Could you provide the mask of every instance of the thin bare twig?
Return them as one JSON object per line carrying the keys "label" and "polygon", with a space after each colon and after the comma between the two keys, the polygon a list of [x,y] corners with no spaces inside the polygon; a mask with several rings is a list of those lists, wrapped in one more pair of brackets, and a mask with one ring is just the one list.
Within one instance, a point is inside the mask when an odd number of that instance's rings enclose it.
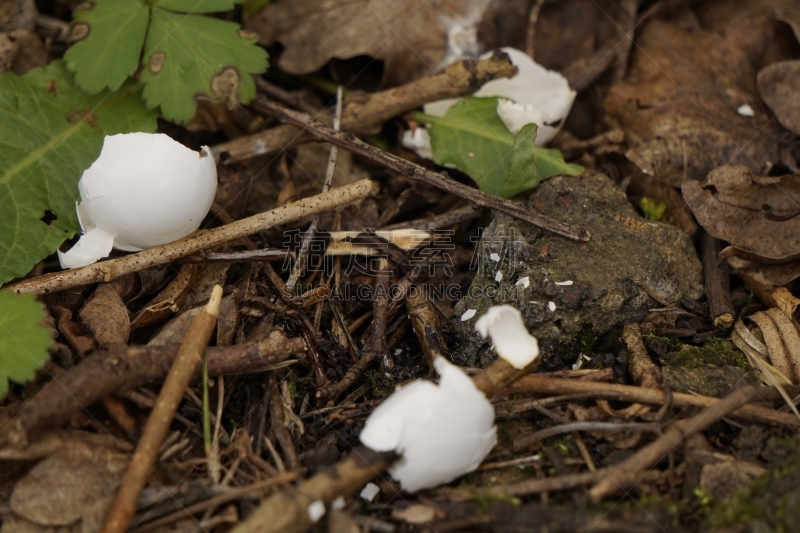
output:
{"label": "thin bare twig", "polygon": [[649,468],[678,445],[687,437],[703,430],[724,417],[750,402],[759,397],[759,391],[753,387],[745,386],[737,390],[707,409],[688,419],[679,421],[672,426],[666,433],[628,458],[602,471],[602,479],[593,486],[589,492],[590,499],[595,503],[607,496],[621,490],[626,490],[634,485],[640,478],[645,470]]}
{"label": "thin bare twig", "polygon": [[[549,377],[529,374],[510,387],[507,392],[521,391],[538,395],[554,395],[592,393],[596,398],[643,403],[654,405],[663,405],[669,397],[661,390],[610,383],[605,383]],[[736,419],[765,424],[800,428],[800,421],[792,414],[754,405],[747,405],[732,412],[729,416]],[[719,403],[719,399],[698,395],[679,393],[671,393],[673,405],[680,407],[694,406],[699,407],[709,407]],[[782,399],[780,392],[772,387],[761,387],[759,391],[762,400],[777,401]],[[785,392],[791,396],[800,393],[800,387],[784,387]],[[516,412],[522,412],[521,405]]]}
{"label": "thin bare twig", "polygon": [[222,287],[216,284],[206,307],[194,319],[189,329],[161,390],[157,403],[151,413],[108,515],[102,533],[125,533],[136,509],[138,499],[150,476],[151,470],[157,459],[159,449],[169,429],[170,424],[187,387],[194,373],[202,361],[202,355],[215,329],[222,295]]}
{"label": "thin bare twig", "polygon": [[372,190],[373,184],[369,179],[361,181],[244,219],[214,229],[198,231],[182,239],[123,257],[86,266],[27,279],[2,288],[19,294],[26,293],[38,294],[49,293],[92,283],[109,282],[124,275],[167,263],[228,242],[261,232],[269,228],[366,198]]}
{"label": "thin bare twig", "polygon": [[[404,85],[373,94],[354,92],[344,99],[341,130],[361,134],[375,133],[389,119],[417,108],[428,102],[472,94],[488,81],[515,75],[516,70],[507,55],[501,52],[497,52],[489,58],[482,60],[466,60],[460,61],[434,74]],[[231,164],[261,155],[276,153],[313,140],[313,136],[290,125],[283,125],[252,135],[243,137],[211,147],[213,155],[223,164]],[[325,111],[319,116],[322,123],[331,124],[333,111]]]}
{"label": "thin bare twig", "polygon": [[[320,215],[316,214],[312,220],[300,246],[293,268],[285,285],[286,292],[293,293],[296,285],[300,277],[304,272],[304,264],[314,237],[317,231]],[[331,148],[327,165],[325,179],[322,188],[322,193],[326,192],[330,189],[335,168],[338,152],[338,147],[334,144]],[[333,129],[338,132],[340,128],[342,105],[342,87],[338,86],[337,93],[336,113],[333,122]]]}
{"label": "thin bare twig", "polygon": [[538,212],[525,203],[502,198],[460,183],[444,174],[431,171],[414,163],[379,149],[360,140],[353,134],[334,131],[308,115],[294,111],[278,104],[259,97],[254,104],[255,109],[275,117],[281,121],[306,130],[317,139],[337,145],[378,164],[384,166],[412,179],[418,180],[465,199],[475,206],[494,209],[530,223],[564,237],[575,240],[589,240],[591,234],[585,229],[579,229],[546,216]]}
{"label": "thin bare twig", "polygon": [[579,421],[553,426],[516,439],[513,444],[513,449],[515,452],[523,449],[530,445],[550,437],[577,431],[622,432],[633,431],[644,431],[656,433],[660,432],[660,426],[648,423],[621,423],[609,422],[587,421],[581,422]]}

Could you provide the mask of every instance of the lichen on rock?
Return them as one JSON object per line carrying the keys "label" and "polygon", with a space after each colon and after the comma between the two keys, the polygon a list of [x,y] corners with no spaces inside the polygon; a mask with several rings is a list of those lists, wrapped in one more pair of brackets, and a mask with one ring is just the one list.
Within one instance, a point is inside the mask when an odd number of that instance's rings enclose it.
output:
{"label": "lichen on rock", "polygon": [[[659,306],[650,293],[667,302],[675,302],[684,297],[695,299],[702,295],[702,267],[689,237],[678,228],[659,222],[649,222],[639,215],[616,184],[604,175],[576,177],[556,177],[542,183],[528,198],[529,205],[543,214],[576,227],[584,227],[592,233],[589,242],[572,241],[500,213],[494,213],[494,220],[485,230],[478,245],[477,273],[467,294],[456,305],[452,329],[454,340],[453,360],[462,366],[486,366],[497,356],[474,330],[474,323],[490,306],[508,303],[519,309],[530,333],[539,340],[546,366],[559,366],[575,360],[579,351],[579,333],[589,326],[601,335],[620,323],[641,321],[649,309]],[[462,322],[459,318],[467,309],[477,309],[476,317]]]}

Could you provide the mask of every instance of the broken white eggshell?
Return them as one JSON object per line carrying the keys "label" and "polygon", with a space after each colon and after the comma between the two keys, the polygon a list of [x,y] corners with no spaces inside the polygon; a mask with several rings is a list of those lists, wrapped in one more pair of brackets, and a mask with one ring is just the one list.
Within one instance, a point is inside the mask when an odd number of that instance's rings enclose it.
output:
{"label": "broken white eggshell", "polygon": [[376,451],[396,451],[403,456],[390,468],[390,472],[406,491],[412,492],[441,485],[477,468],[496,443],[495,412],[491,404],[463,371],[442,357],[434,359],[434,365],[441,378],[438,385],[424,380],[416,380],[398,390],[373,411],[360,435],[361,443]]}
{"label": "broken white eggshell", "polygon": [[[535,145],[544,146],[557,134],[567,117],[577,93],[570,88],[567,79],[557,72],[548,70],[534,61],[525,53],[516,49],[507,47],[500,49],[509,55],[512,63],[518,68],[518,72],[514,77],[497,79],[486,83],[473,95],[477,97],[500,97],[497,108],[498,115],[511,133],[515,135],[527,124],[535,123],[538,127]],[[430,136],[419,132],[419,127],[412,132],[405,132],[402,141],[405,147],[416,151],[420,157],[431,159]],[[423,109],[426,114],[442,118],[459,99],[445,99],[426,104]],[[487,53],[482,58],[490,57]]]}
{"label": "broken white eggshell", "polygon": [[476,321],[475,328],[484,338],[490,336],[494,345],[495,350],[499,356],[507,361],[516,369],[522,369],[529,365],[539,354],[538,340],[529,334],[524,324],[519,310],[509,305],[491,306],[487,312]]}
{"label": "broken white eggshell", "polygon": [[217,187],[216,164],[207,146],[199,154],[163,134],[131,133],[105,137],[101,154],[89,169],[85,170],[79,183],[81,202],[77,207],[79,221],[84,232],[77,244],[65,253],[57,252],[63,268],[74,268],[87,265],[109,255],[112,247],[125,251],[137,251],[175,241],[196,230],[211,207]]}

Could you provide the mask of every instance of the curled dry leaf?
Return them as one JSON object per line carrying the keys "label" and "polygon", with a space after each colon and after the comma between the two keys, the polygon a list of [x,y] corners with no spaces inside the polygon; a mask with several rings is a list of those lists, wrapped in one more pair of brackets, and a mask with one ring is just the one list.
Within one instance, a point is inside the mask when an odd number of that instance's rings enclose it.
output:
{"label": "curled dry leaf", "polygon": [[130,319],[127,309],[123,300],[110,284],[101,284],[80,310],[79,315],[83,324],[87,326],[94,335],[95,339],[100,346],[105,348],[127,344],[131,329]]}
{"label": "curled dry leaf", "polygon": [[800,217],[792,216],[800,211],[800,178],[798,174],[779,177],[765,177],[754,175],[748,168],[740,166],[723,166],[710,172],[705,181],[688,180],[683,183],[682,192],[685,200],[700,224],[711,235],[766,258],[782,258],[800,252]]}
{"label": "curled dry leaf", "polygon": [[267,46],[279,41],[285,48],[278,61],[280,68],[291,74],[307,74],[322,68],[331,58],[348,59],[362,54],[385,61],[384,69],[385,83],[392,85],[432,73],[466,55],[475,55],[479,50],[476,26],[489,6],[491,0],[441,0],[434,2],[409,2],[405,0],[368,0],[359,2],[320,0],[302,2],[285,1],[272,3],[247,22],[245,29],[259,34],[259,43]]}
{"label": "curled dry leaf", "polygon": [[[703,30],[688,31],[673,24],[656,21],[645,26],[637,36],[637,45],[631,56],[631,65],[626,79],[612,86],[603,105],[610,119],[628,132],[635,144],[625,155],[644,172],[676,187],[687,179],[702,179],[712,168],[727,164],[742,164],[757,172],[762,172],[777,159],[778,145],[767,123],[769,119],[761,102],[756,98],[755,69],[751,58],[740,42],[740,27],[732,23],[725,33]],[[736,109],[747,103],[754,111],[754,117],[741,116]]]}
{"label": "curled dry leaf", "polygon": [[129,455],[101,447],[64,448],[64,449],[38,463],[25,478],[21,479],[16,485],[10,499],[10,507],[16,516],[42,526],[71,526],[96,511],[93,504],[103,502],[106,507],[111,501],[103,498],[115,490],[129,461]]}
{"label": "curled dry leaf", "polygon": [[758,73],[757,80],[759,92],[764,101],[775,114],[780,124],[795,134],[800,136],[800,99],[795,98],[800,90],[800,60],[789,60],[772,64],[763,69]]}

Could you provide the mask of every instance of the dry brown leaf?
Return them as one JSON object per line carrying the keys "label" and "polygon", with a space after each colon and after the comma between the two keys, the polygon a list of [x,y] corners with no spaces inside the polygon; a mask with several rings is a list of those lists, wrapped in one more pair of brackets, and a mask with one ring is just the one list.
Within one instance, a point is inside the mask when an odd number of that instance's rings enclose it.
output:
{"label": "dry brown leaf", "polygon": [[177,275],[170,284],[149,303],[135,315],[131,321],[131,328],[134,329],[158,322],[179,312],[189,290],[191,283],[197,275],[198,266],[194,264],[185,264],[180,269]]}
{"label": "dry brown leaf", "polygon": [[115,490],[129,462],[129,456],[109,449],[96,447],[92,449],[87,448],[65,449],[43,460],[32,469],[29,474],[18,482],[10,499],[10,506],[16,516],[44,526],[70,526],[75,524],[93,509],[92,505]]}
{"label": "dry brown leaf", "polygon": [[290,74],[307,74],[318,70],[332,58],[347,59],[364,54],[384,61],[384,82],[389,85],[395,85],[435,72],[457,57],[461,51],[479,53],[475,36],[475,26],[481,19],[492,0],[435,0],[423,2],[411,2],[404,0],[314,0],[302,2],[285,0],[272,3],[248,21],[244,28],[258,34],[260,44],[269,45],[279,42],[285,47],[276,64]]}
{"label": "dry brown leaf", "polygon": [[95,291],[80,310],[79,315],[82,322],[93,333],[98,345],[105,348],[127,344],[131,329],[129,314],[125,304],[120,296],[110,284],[101,284]]}
{"label": "dry brown leaf", "polygon": [[[625,155],[643,171],[670,185],[679,186],[685,179],[702,179],[713,168],[727,164],[741,164],[757,172],[765,172],[776,162],[779,148],[769,125],[769,115],[757,95],[755,83],[756,72],[750,49],[744,49],[741,40],[743,28],[737,25],[729,25],[724,33],[701,30],[690,31],[665,22],[655,21],[642,28],[631,57],[631,66],[626,79],[612,86],[604,103],[605,112],[627,132],[634,145]],[[765,18],[749,21],[750,26],[760,26],[765,40],[774,29],[770,21]],[[736,111],[745,104],[754,110],[755,116],[745,116]]]}
{"label": "dry brown leaf", "polygon": [[419,503],[410,505],[402,509],[394,509],[392,512],[392,517],[398,520],[401,520],[409,524],[419,525],[431,522],[435,519],[441,517],[443,514],[435,508],[425,504]]}
{"label": "dry brown leaf", "polygon": [[[791,217],[800,210],[800,174],[777,177],[762,177],[752,174],[747,168],[739,166],[725,166],[711,171],[704,182],[691,180],[684,182],[682,189],[684,198],[700,224],[711,235],[763,257],[778,259],[800,252],[800,217]],[[775,218],[787,220],[772,220],[763,214],[766,209]]]}
{"label": "dry brown leaf", "polygon": [[765,102],[775,114],[781,125],[800,136],[800,99],[795,97],[800,93],[800,60],[789,60],[772,64],[763,69],[758,73],[757,80],[759,93]]}

